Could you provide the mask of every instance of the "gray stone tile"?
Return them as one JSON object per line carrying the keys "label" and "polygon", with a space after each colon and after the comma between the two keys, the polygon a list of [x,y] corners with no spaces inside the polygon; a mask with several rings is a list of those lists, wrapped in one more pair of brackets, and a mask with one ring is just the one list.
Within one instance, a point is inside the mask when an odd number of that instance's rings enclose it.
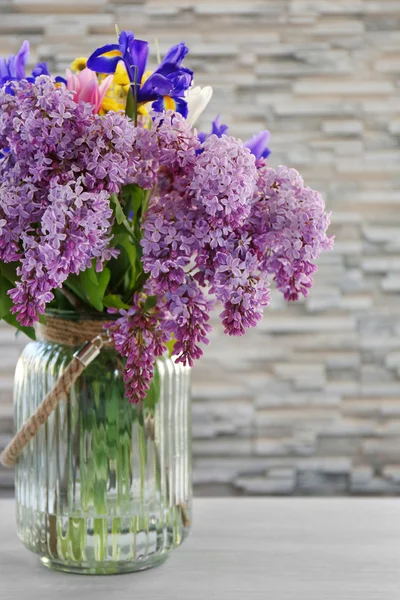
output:
{"label": "gray stone tile", "polygon": [[[250,331],[244,339],[226,338],[218,325],[202,361],[193,372],[194,470],[195,488],[226,494],[395,494],[400,492],[399,474],[400,358],[400,282],[399,101],[400,3],[396,0],[233,0],[176,0],[173,4],[158,0],[1,0],[0,56],[16,51],[24,38],[32,40],[31,62],[48,59],[53,69],[65,69],[76,54],[87,55],[92,49],[114,40],[114,22],[132,27],[138,37],[157,38],[162,52],[183,37],[192,49],[187,62],[196,72],[196,85],[214,84],[214,99],[198,127],[207,129],[214,114],[221,113],[235,135],[245,138],[263,128],[271,129],[272,167],[284,162],[301,170],[307,183],[323,192],[328,209],[332,211],[332,232],[337,237],[335,250],[321,259],[314,287],[307,300],[289,307],[276,292],[257,331]],[[14,364],[26,340],[15,337],[11,329],[0,324],[0,446],[9,438],[12,426],[11,396]],[[12,486],[12,473],[0,471],[0,488]]]}

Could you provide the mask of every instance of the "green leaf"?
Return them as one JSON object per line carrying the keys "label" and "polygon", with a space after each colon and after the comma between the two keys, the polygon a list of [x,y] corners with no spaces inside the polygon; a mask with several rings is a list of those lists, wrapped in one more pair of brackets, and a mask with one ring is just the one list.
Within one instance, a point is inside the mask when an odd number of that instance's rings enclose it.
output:
{"label": "green leaf", "polygon": [[154,376],[151,382],[145,399],[144,400],[144,407],[150,411],[154,411],[155,407],[159,400],[160,396],[161,381],[157,366],[155,364],[155,369]]}
{"label": "green leaf", "polygon": [[137,269],[137,249],[136,245],[131,243],[130,240],[125,237],[121,244],[122,249],[124,250],[128,258],[133,273],[131,279],[132,280],[136,279],[134,275]]}
{"label": "green leaf", "polygon": [[156,306],[157,301],[157,297],[155,296],[149,296],[146,300],[143,307],[145,311],[146,311],[150,310]]}
{"label": "green leaf", "polygon": [[[76,310],[77,306],[71,303],[64,293],[62,293],[60,289],[54,289],[53,292],[54,296],[54,300],[47,306],[50,308],[55,308],[61,310]],[[66,291],[66,286],[62,286],[65,293]],[[70,289],[68,290],[72,297],[73,295]],[[76,301],[79,302],[79,298],[76,298]]]}
{"label": "green leaf", "polygon": [[93,284],[97,286],[98,284],[98,280],[96,271],[93,265],[92,264],[91,268],[85,270],[83,273],[86,273],[87,276]]}
{"label": "green leaf", "polygon": [[144,273],[143,268],[140,273],[139,273],[135,283],[135,290],[139,290],[142,289],[143,286],[149,277],[149,273]]}
{"label": "green leaf", "polygon": [[64,285],[67,285],[79,298],[88,303],[101,313],[104,309],[103,300],[111,275],[109,268],[104,268],[102,272],[97,273],[94,267],[94,263],[92,266],[79,274],[78,276],[74,275],[70,275]]}
{"label": "green leaf", "polygon": [[125,108],[125,112],[128,117],[132,119],[134,119],[135,113],[135,102],[133,93],[132,88],[128,91],[126,106]]}
{"label": "green leaf", "polygon": [[[125,205],[125,211],[119,200],[118,196],[116,194],[112,194],[110,198],[111,203],[115,204],[115,215],[117,223],[117,227],[123,225],[124,229],[123,233],[128,232],[129,237],[131,241],[136,241],[136,230],[134,226],[130,223],[126,216],[125,212],[129,209]],[[115,225],[113,228],[113,235],[117,234]]]}
{"label": "green leaf", "polygon": [[17,321],[16,316],[10,313],[7,316],[3,317],[3,320],[10,325],[16,328],[18,331],[23,333],[33,340],[36,340],[36,336],[35,331],[33,327],[27,327],[23,326]]}
{"label": "green leaf", "polygon": [[118,309],[129,309],[130,307],[128,304],[124,303],[119,295],[114,294],[110,294],[104,297],[103,302],[104,306],[108,308],[111,307]]}
{"label": "green leaf", "polygon": [[117,195],[116,194],[112,194],[110,198],[111,203],[114,204],[114,212],[116,220],[119,225],[123,223],[126,219],[126,216],[121,205]]}
{"label": "green leaf", "polygon": [[107,268],[102,268],[104,269],[100,272],[96,273],[97,277],[98,286],[99,290],[99,294],[102,300],[104,298],[105,292],[109,283],[111,274],[109,269]]}
{"label": "green leaf", "polygon": [[127,208],[126,213],[127,211],[128,216],[132,210],[136,218],[144,200],[145,195],[145,191],[141,188],[135,184],[128,184],[122,188],[121,193],[124,200],[124,203]]}
{"label": "green leaf", "polygon": [[[142,256],[140,220],[141,207],[145,197],[145,190],[134,184],[123,186],[119,198],[112,194],[111,199],[116,218],[112,230],[112,243],[119,251],[119,257],[111,259],[108,265],[111,270],[110,294],[120,294],[123,302],[127,302],[131,297],[134,291],[140,288],[143,283],[148,277],[143,274]],[[133,212],[133,219],[129,221],[126,216]]]}
{"label": "green leaf", "polygon": [[176,344],[176,340],[173,336],[166,344],[169,354],[169,358],[171,358],[173,354],[174,350],[175,342]]}
{"label": "green leaf", "polygon": [[68,279],[63,283],[63,285],[71,290],[83,303],[87,303],[87,299],[85,293],[83,289],[81,289],[81,284],[78,276],[74,275],[69,275]]}
{"label": "green leaf", "polygon": [[13,304],[12,301],[6,292],[10,289],[9,281],[2,275],[0,275],[0,318],[3,319],[8,313]]}
{"label": "green leaf", "polygon": [[130,291],[132,290],[138,275],[142,267],[137,251],[137,244],[132,242],[126,232],[114,235],[113,242],[114,246],[120,250],[120,254],[116,259],[112,259],[109,264],[112,274],[112,285],[117,287],[112,287],[112,291],[118,291],[121,283],[125,282],[124,290],[128,289]]}
{"label": "green leaf", "polygon": [[9,289],[11,289],[14,285],[10,285],[10,281],[4,276],[0,273],[0,319],[2,319],[10,325],[14,327],[19,331],[23,332],[30,338],[34,340],[36,339],[35,332],[33,327],[26,327],[21,325],[17,320],[16,315],[12,314],[10,311],[13,305],[13,303],[11,299],[7,293]]}
{"label": "green leaf", "polygon": [[7,280],[13,284],[15,284],[17,278],[16,271],[18,264],[17,262],[13,262],[9,263],[0,263],[0,269],[1,275],[7,279]]}
{"label": "green leaf", "polygon": [[[93,267],[84,271],[79,276],[82,282],[86,297],[90,304],[95,307],[98,311],[102,312],[104,307],[102,300],[111,275],[109,269],[105,269],[99,273],[95,273]],[[95,275],[96,279],[92,276]]]}

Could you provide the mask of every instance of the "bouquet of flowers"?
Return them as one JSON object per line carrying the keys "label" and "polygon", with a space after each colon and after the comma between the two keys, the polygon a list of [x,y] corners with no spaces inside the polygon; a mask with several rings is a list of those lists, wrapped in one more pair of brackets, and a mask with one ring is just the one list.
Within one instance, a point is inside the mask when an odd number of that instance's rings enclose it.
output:
{"label": "bouquet of flowers", "polygon": [[40,63],[27,75],[28,42],[24,42],[18,54],[0,61],[0,317],[34,338],[34,323],[45,318],[46,307],[85,313],[110,313],[105,326],[125,363],[124,377],[127,397],[134,404],[144,399],[154,374],[155,358],[167,351],[178,361],[190,365],[200,357],[210,329],[209,318],[215,302],[222,304],[221,318],[226,334],[240,336],[260,321],[264,307],[269,304],[271,281],[289,302],[308,294],[319,254],[333,246],[326,232],[330,220],[320,195],[305,185],[297,171],[281,166],[275,169],[267,165],[269,133],[265,130],[244,143],[230,135],[217,117],[209,134],[197,132],[192,126],[211,98],[212,89],[193,87],[193,73],[183,62],[189,49],[183,42],[171,48],[153,71],[147,70],[149,43],[135,38],[131,31],[121,31],[116,44],[104,45],[87,58],[77,58],[64,78],[51,76],[45,63]]}

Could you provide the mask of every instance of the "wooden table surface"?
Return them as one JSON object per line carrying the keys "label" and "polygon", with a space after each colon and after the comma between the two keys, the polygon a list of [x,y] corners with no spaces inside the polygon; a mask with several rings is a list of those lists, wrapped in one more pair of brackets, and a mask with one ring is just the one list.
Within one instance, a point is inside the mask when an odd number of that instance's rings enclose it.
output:
{"label": "wooden table surface", "polygon": [[93,577],[70,575],[49,571],[42,566],[37,558],[26,550],[17,539],[14,522],[14,504],[12,500],[0,500],[1,539],[0,552],[0,600],[28,599],[41,600],[203,600],[211,599],[225,600],[396,600],[400,593],[400,499],[221,498],[217,499],[196,499],[195,504],[195,523],[191,535],[182,547],[175,552],[163,566],[140,573],[116,576]]}

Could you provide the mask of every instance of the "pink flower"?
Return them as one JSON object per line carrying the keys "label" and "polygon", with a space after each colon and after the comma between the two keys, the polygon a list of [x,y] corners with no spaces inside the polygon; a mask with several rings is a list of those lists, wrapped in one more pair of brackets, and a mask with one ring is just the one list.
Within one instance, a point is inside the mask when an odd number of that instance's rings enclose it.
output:
{"label": "pink flower", "polygon": [[68,68],[67,73],[67,89],[76,93],[74,99],[77,103],[81,101],[91,103],[93,106],[93,112],[94,114],[99,112],[104,98],[113,80],[113,75],[108,76],[99,84],[96,73],[87,68],[85,68],[77,74],[73,74]]}

